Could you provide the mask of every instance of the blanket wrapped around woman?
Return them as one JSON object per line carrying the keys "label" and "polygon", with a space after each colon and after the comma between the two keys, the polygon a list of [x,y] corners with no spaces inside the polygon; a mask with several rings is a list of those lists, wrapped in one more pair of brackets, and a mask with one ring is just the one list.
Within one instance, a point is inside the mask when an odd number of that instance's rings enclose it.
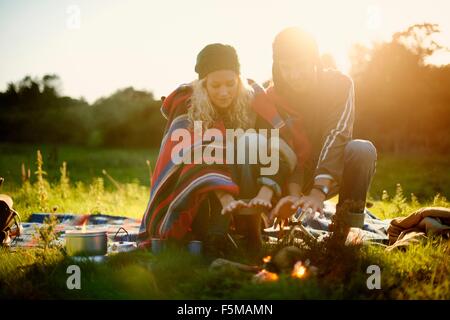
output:
{"label": "blanket wrapped around woman", "polygon": [[[183,85],[168,96],[162,104],[161,111],[167,122],[157,161],[151,181],[152,185],[150,197],[141,225],[139,237],[140,245],[144,247],[149,246],[151,238],[171,239],[181,239],[191,230],[191,226],[201,203],[210,192],[221,190],[236,197],[239,193],[239,188],[233,180],[228,164],[220,164],[221,160],[211,164],[206,164],[204,160],[200,163],[182,163],[176,164],[172,159],[172,150],[180,141],[171,141],[171,134],[178,129],[187,129],[191,135],[191,145],[182,154],[194,154],[195,149],[204,147],[202,139],[195,139],[193,129],[187,113],[190,106],[190,98],[193,92],[191,85]],[[263,89],[253,82],[249,81],[255,93],[250,105],[254,113],[261,118],[272,128],[282,128],[284,124],[277,112],[274,105],[267,98]],[[290,165],[293,171],[296,159],[292,159],[292,151],[286,143],[281,147],[290,158]],[[226,137],[225,132],[226,128],[223,122],[219,118],[212,127],[222,132],[222,137]],[[225,141],[214,141],[215,147],[225,145]],[[222,150],[225,156],[226,150]]]}

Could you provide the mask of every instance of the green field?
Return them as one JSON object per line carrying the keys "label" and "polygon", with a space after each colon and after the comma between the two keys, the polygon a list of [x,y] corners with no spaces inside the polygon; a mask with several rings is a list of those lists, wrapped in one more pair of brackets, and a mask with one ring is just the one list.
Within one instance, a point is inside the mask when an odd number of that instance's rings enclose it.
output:
{"label": "green field", "polygon": [[47,179],[51,182],[55,182],[59,180],[60,174],[59,169],[63,161],[67,162],[69,173],[69,177],[73,183],[79,181],[86,183],[91,183],[94,177],[101,177],[103,168],[117,180],[124,183],[138,182],[140,184],[149,186],[149,174],[146,161],[151,160],[153,165],[156,160],[158,150],[132,149],[108,149],[66,146],[34,145],[0,144],[0,174],[9,182],[4,186],[14,188],[21,184],[21,165],[22,163],[33,172],[36,168],[36,151],[41,150],[44,162],[44,168],[48,174]]}
{"label": "green field", "polygon": [[[324,261],[336,259],[336,272],[330,272],[334,276],[312,277],[301,280],[283,276],[275,283],[253,284],[249,275],[232,270],[208,271],[209,262],[207,258],[190,256],[186,251],[175,247],[158,256],[140,251],[111,257],[106,263],[100,264],[85,262],[79,264],[82,271],[82,290],[68,290],[66,286],[67,266],[74,263],[61,250],[23,249],[16,252],[0,251],[0,297],[28,298],[139,299],[220,299],[224,298],[249,299],[450,299],[450,280],[448,276],[450,263],[449,243],[438,239],[417,245],[405,252],[386,252],[382,247],[370,246],[355,249],[349,253],[344,247]],[[103,213],[141,217],[147,204],[149,192],[149,174],[148,159],[154,165],[157,150],[122,150],[0,144],[0,175],[6,180],[1,192],[11,194],[15,201],[15,207],[25,219],[33,212],[45,212]],[[381,154],[379,158],[377,172],[370,194],[373,212],[382,218],[390,218],[405,215],[422,206],[431,205],[450,206],[446,199],[450,191],[449,158],[444,156]],[[382,271],[381,290],[369,290],[366,285],[366,267],[373,264],[379,265]],[[34,174],[38,170],[36,152],[42,150],[43,170],[48,174]],[[21,163],[31,170],[30,180],[22,182]],[[67,162],[68,175],[60,172],[63,161]],[[318,259],[319,269],[328,268],[330,263],[321,265]],[[341,254],[347,254],[348,259],[342,259]],[[107,170],[109,177],[103,174],[102,170]],[[237,257],[245,262],[246,257]],[[272,248],[266,248],[268,255]],[[382,198],[383,190],[388,191]],[[417,195],[411,199],[410,193]]]}
{"label": "green field", "polygon": [[[56,206],[58,212],[87,213],[91,211],[140,217],[143,213],[147,203],[150,183],[148,161],[149,159],[153,168],[159,150],[131,149],[107,149],[76,147],[58,147],[46,145],[18,145],[0,144],[0,175],[6,179],[2,190],[15,196],[18,209],[25,217],[32,213],[44,210],[53,210]],[[407,155],[379,154],[376,173],[369,193],[372,200],[376,201],[381,199],[384,189],[391,197],[396,193],[396,184],[400,184],[407,199],[413,193],[421,203],[430,203],[437,193],[445,197],[450,197],[450,175],[447,171],[450,167],[450,158],[444,155]],[[41,150],[44,164],[42,169],[48,174],[44,177],[50,184],[48,191],[48,201],[43,207],[31,198],[30,191],[23,188],[21,168],[22,164],[31,172],[30,181],[32,185],[36,183],[36,150]],[[60,184],[60,169],[64,160],[67,164],[68,177],[71,192],[63,200],[55,187]],[[119,191],[109,177],[120,183],[123,187]],[[102,170],[106,170],[108,177],[103,174]]]}
{"label": "green field", "polygon": [[[145,210],[149,194],[150,180],[150,169],[146,161],[150,161],[152,168],[156,162],[157,150],[131,150],[66,147],[14,145],[0,145],[0,176],[4,177],[5,181],[2,192],[12,195],[15,201],[17,211],[26,219],[32,212],[41,212],[100,213],[119,215],[125,215],[140,218]],[[45,183],[44,190],[46,201],[40,201],[39,189],[36,185],[37,177],[35,173],[37,169],[37,150],[41,150],[42,156]],[[60,170],[64,161],[67,163],[67,174],[68,184],[64,193],[61,189],[61,174]],[[30,168],[31,176],[28,183],[22,183],[22,162],[27,173]],[[114,182],[119,183],[119,189]],[[102,173],[106,170],[107,176]]]}

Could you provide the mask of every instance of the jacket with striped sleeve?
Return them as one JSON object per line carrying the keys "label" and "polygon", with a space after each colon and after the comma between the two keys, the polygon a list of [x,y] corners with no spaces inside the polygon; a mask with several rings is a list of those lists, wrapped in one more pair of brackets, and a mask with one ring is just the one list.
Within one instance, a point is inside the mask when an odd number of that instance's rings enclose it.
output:
{"label": "jacket with striped sleeve", "polygon": [[323,107],[325,112],[317,125],[321,129],[318,136],[320,143],[320,152],[317,161],[314,175],[315,179],[322,177],[331,179],[339,183],[343,172],[344,160],[344,150],[347,144],[352,138],[354,118],[355,117],[354,100],[354,88],[353,81],[348,77],[335,71],[334,74],[326,74],[324,77],[324,91],[325,99]]}
{"label": "jacket with striped sleeve", "polygon": [[[298,183],[302,186],[302,192],[308,192],[317,178],[328,178],[339,184],[342,176],[344,164],[344,151],[347,144],[352,138],[354,120],[355,116],[354,97],[354,86],[351,78],[335,70],[324,70],[321,74],[318,88],[311,99],[296,98],[291,95],[288,100],[292,106],[300,116],[300,120],[296,126],[301,128],[309,144],[310,150],[306,159],[299,164],[288,181]],[[296,116],[279,109],[285,122],[289,122],[289,118]]]}

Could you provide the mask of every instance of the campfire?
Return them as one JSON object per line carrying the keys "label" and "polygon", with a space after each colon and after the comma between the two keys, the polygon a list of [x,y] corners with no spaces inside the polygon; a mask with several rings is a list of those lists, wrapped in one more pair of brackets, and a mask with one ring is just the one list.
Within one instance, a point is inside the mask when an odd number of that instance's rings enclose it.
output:
{"label": "campfire", "polygon": [[86,221],[84,221],[82,225],[81,230],[82,233],[86,233],[87,227],[86,228],[87,223],[87,219]]}
{"label": "campfire", "polygon": [[267,282],[271,282],[276,281],[279,279],[278,274],[271,272],[267,271],[266,269],[262,269],[259,273],[254,276],[253,281],[257,283]]}
{"label": "campfire", "polygon": [[[256,282],[260,283],[261,282],[266,282],[277,281],[278,279],[279,278],[277,273],[271,272],[264,268],[261,270],[254,276],[253,281]],[[264,265],[267,265],[271,260],[271,256],[267,256],[263,258]]]}
{"label": "campfire", "polygon": [[[262,259],[263,263],[262,269],[253,277],[253,281],[257,283],[270,282],[279,281],[279,273],[286,273],[286,267],[280,265],[279,261],[272,261],[275,260],[280,259],[280,253],[278,253],[274,260],[271,256],[267,256]],[[317,269],[315,266],[311,266],[309,260],[304,261],[298,260],[293,264],[290,273],[290,277],[298,279],[304,279],[308,277],[317,273]],[[282,254],[285,252],[281,252],[281,256]]]}
{"label": "campfire", "polygon": [[306,268],[303,264],[302,261],[298,261],[294,266],[294,267],[291,274],[292,277],[301,279],[305,277],[307,269]]}

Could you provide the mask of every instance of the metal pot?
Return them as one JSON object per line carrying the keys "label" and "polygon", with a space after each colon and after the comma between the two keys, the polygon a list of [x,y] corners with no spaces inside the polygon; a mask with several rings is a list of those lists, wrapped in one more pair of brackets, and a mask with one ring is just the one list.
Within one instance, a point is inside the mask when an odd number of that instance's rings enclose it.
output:
{"label": "metal pot", "polygon": [[107,252],[107,232],[105,231],[79,232],[81,231],[67,231],[66,234],[66,251],[69,256],[92,256],[105,255]]}

